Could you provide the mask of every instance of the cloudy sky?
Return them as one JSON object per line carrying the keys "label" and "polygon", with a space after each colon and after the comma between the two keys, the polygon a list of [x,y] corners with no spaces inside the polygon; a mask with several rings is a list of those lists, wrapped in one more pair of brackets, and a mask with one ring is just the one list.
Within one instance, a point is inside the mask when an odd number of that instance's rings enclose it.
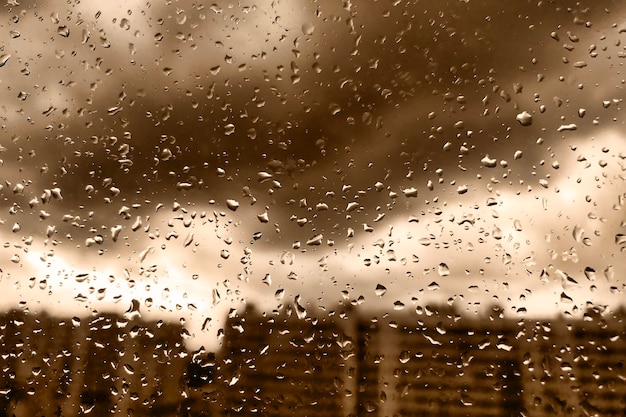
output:
{"label": "cloudy sky", "polygon": [[8,2],[2,10],[0,55],[2,195],[2,275],[3,305],[72,315],[112,309],[125,312],[135,299],[145,317],[183,318],[196,344],[213,345],[227,311],[251,302],[270,310],[299,303],[311,314],[327,314],[341,303],[361,304],[364,311],[412,310],[427,302],[448,302],[469,314],[491,304],[501,304],[510,315],[542,316],[580,312],[591,304],[616,306],[624,296],[624,206],[623,69],[626,10],[621,2],[516,2],[503,8],[500,1],[352,2],[225,2],[191,6],[185,2],[125,2],[121,5],[86,2],[55,8],[26,1]]}

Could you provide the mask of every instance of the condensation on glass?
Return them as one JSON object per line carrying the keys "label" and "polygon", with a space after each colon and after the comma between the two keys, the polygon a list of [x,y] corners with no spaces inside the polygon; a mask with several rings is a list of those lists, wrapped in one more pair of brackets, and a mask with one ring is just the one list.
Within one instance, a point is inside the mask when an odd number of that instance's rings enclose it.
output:
{"label": "condensation on glass", "polygon": [[2,240],[0,271],[0,414],[10,416],[151,415],[464,416],[623,415],[626,411],[625,215],[624,62],[626,55],[626,6],[619,1],[479,0],[279,1],[38,2],[10,0],[0,10],[0,232]]}

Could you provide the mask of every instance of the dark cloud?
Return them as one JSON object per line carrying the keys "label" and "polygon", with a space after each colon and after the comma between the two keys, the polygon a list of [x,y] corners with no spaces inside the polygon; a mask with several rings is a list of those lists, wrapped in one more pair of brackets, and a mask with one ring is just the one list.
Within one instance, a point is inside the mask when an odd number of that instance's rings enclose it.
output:
{"label": "dark cloud", "polygon": [[[305,3],[273,2],[268,6],[245,2],[187,6],[176,2],[97,6],[82,3],[59,8],[27,2],[5,7],[1,14],[7,36],[0,54],[10,59],[0,68],[4,175],[4,233],[12,243],[28,241],[31,236],[48,248],[81,248],[80,254],[106,250],[112,258],[135,259],[147,246],[174,245],[163,237],[176,228],[182,241],[191,229],[221,248],[227,235],[246,246],[252,242],[265,260],[284,251],[346,252],[348,246],[394,227],[410,230],[415,221],[432,222],[479,208],[488,211],[487,197],[526,195],[534,201],[546,187],[552,192],[561,172],[574,172],[580,164],[571,157],[580,138],[593,138],[619,128],[623,82],[620,74],[623,28],[617,24],[625,12],[622,2],[519,1],[503,6],[498,0],[437,2]],[[604,154],[613,166],[622,160],[612,148]],[[533,120],[520,123],[517,117],[525,111]],[[615,177],[617,170],[605,169],[599,176]],[[240,202],[237,210],[228,207],[228,198]],[[156,251],[154,257],[168,256],[168,250]],[[206,254],[212,265],[222,261]],[[243,267],[238,265],[228,273],[237,274]]]}

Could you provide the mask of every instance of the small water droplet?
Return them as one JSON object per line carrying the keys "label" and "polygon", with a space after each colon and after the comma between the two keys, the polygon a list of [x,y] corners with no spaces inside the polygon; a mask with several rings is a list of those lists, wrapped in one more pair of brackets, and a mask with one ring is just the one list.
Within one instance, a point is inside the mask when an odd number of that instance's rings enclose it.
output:
{"label": "small water droplet", "polygon": [[315,27],[312,23],[308,22],[303,24],[301,29],[303,34],[307,35],[311,35],[314,33]]}
{"label": "small water droplet", "polygon": [[63,37],[69,37],[70,33],[70,31],[69,27],[65,26],[59,26],[57,30],[57,34]]}
{"label": "small water droplet", "polygon": [[224,134],[227,136],[232,135],[234,132],[235,134],[235,125],[233,124],[228,124],[224,126]]}
{"label": "small water droplet", "polygon": [[564,124],[558,127],[557,130],[558,132],[567,131],[572,131],[577,130],[577,125],[573,123],[569,124]]}
{"label": "small water droplet", "polygon": [[591,281],[595,281],[597,276],[596,273],[595,269],[592,268],[588,266],[584,268],[584,274],[587,279]]}
{"label": "small water droplet", "polygon": [[380,297],[384,296],[386,294],[387,290],[388,289],[384,286],[380,284],[377,284],[375,291],[375,294]]}
{"label": "small water droplet", "polygon": [[3,54],[1,55],[0,56],[0,68],[6,65],[6,64],[11,57],[11,54]]}
{"label": "small water droplet", "polygon": [[132,320],[136,318],[141,318],[140,308],[140,304],[138,300],[132,298],[131,303],[131,304],[127,310],[124,314],[124,318],[128,320]]}
{"label": "small water droplet", "polygon": [[80,273],[75,276],[75,281],[81,283],[88,279],[89,275],[88,273]]}
{"label": "small water droplet", "polygon": [[323,240],[323,234],[319,234],[315,236],[314,236],[308,240],[307,241],[306,243],[307,245],[316,246],[321,244]]}

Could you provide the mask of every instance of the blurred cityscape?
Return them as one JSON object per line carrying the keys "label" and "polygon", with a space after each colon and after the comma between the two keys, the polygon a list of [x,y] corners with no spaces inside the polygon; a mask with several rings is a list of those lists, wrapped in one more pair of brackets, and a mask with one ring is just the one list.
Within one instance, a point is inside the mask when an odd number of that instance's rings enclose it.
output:
{"label": "blurred cityscape", "polygon": [[505,318],[501,309],[493,306],[489,315],[468,317],[447,306],[421,307],[410,314],[397,310],[377,317],[349,305],[313,318],[297,304],[272,313],[261,312],[249,305],[245,311],[231,311],[222,335],[222,348],[219,352],[188,351],[185,345],[186,331],[183,324],[144,320],[132,311],[126,315],[98,314],[88,318],[58,318],[17,309],[3,314],[0,319],[1,356],[0,406],[5,416],[73,416],[80,415],[169,416],[254,415],[291,416],[535,416],[555,415],[592,416],[624,415],[626,411],[626,375],[625,310],[608,313],[591,307],[579,318],[567,317],[549,321]]}

